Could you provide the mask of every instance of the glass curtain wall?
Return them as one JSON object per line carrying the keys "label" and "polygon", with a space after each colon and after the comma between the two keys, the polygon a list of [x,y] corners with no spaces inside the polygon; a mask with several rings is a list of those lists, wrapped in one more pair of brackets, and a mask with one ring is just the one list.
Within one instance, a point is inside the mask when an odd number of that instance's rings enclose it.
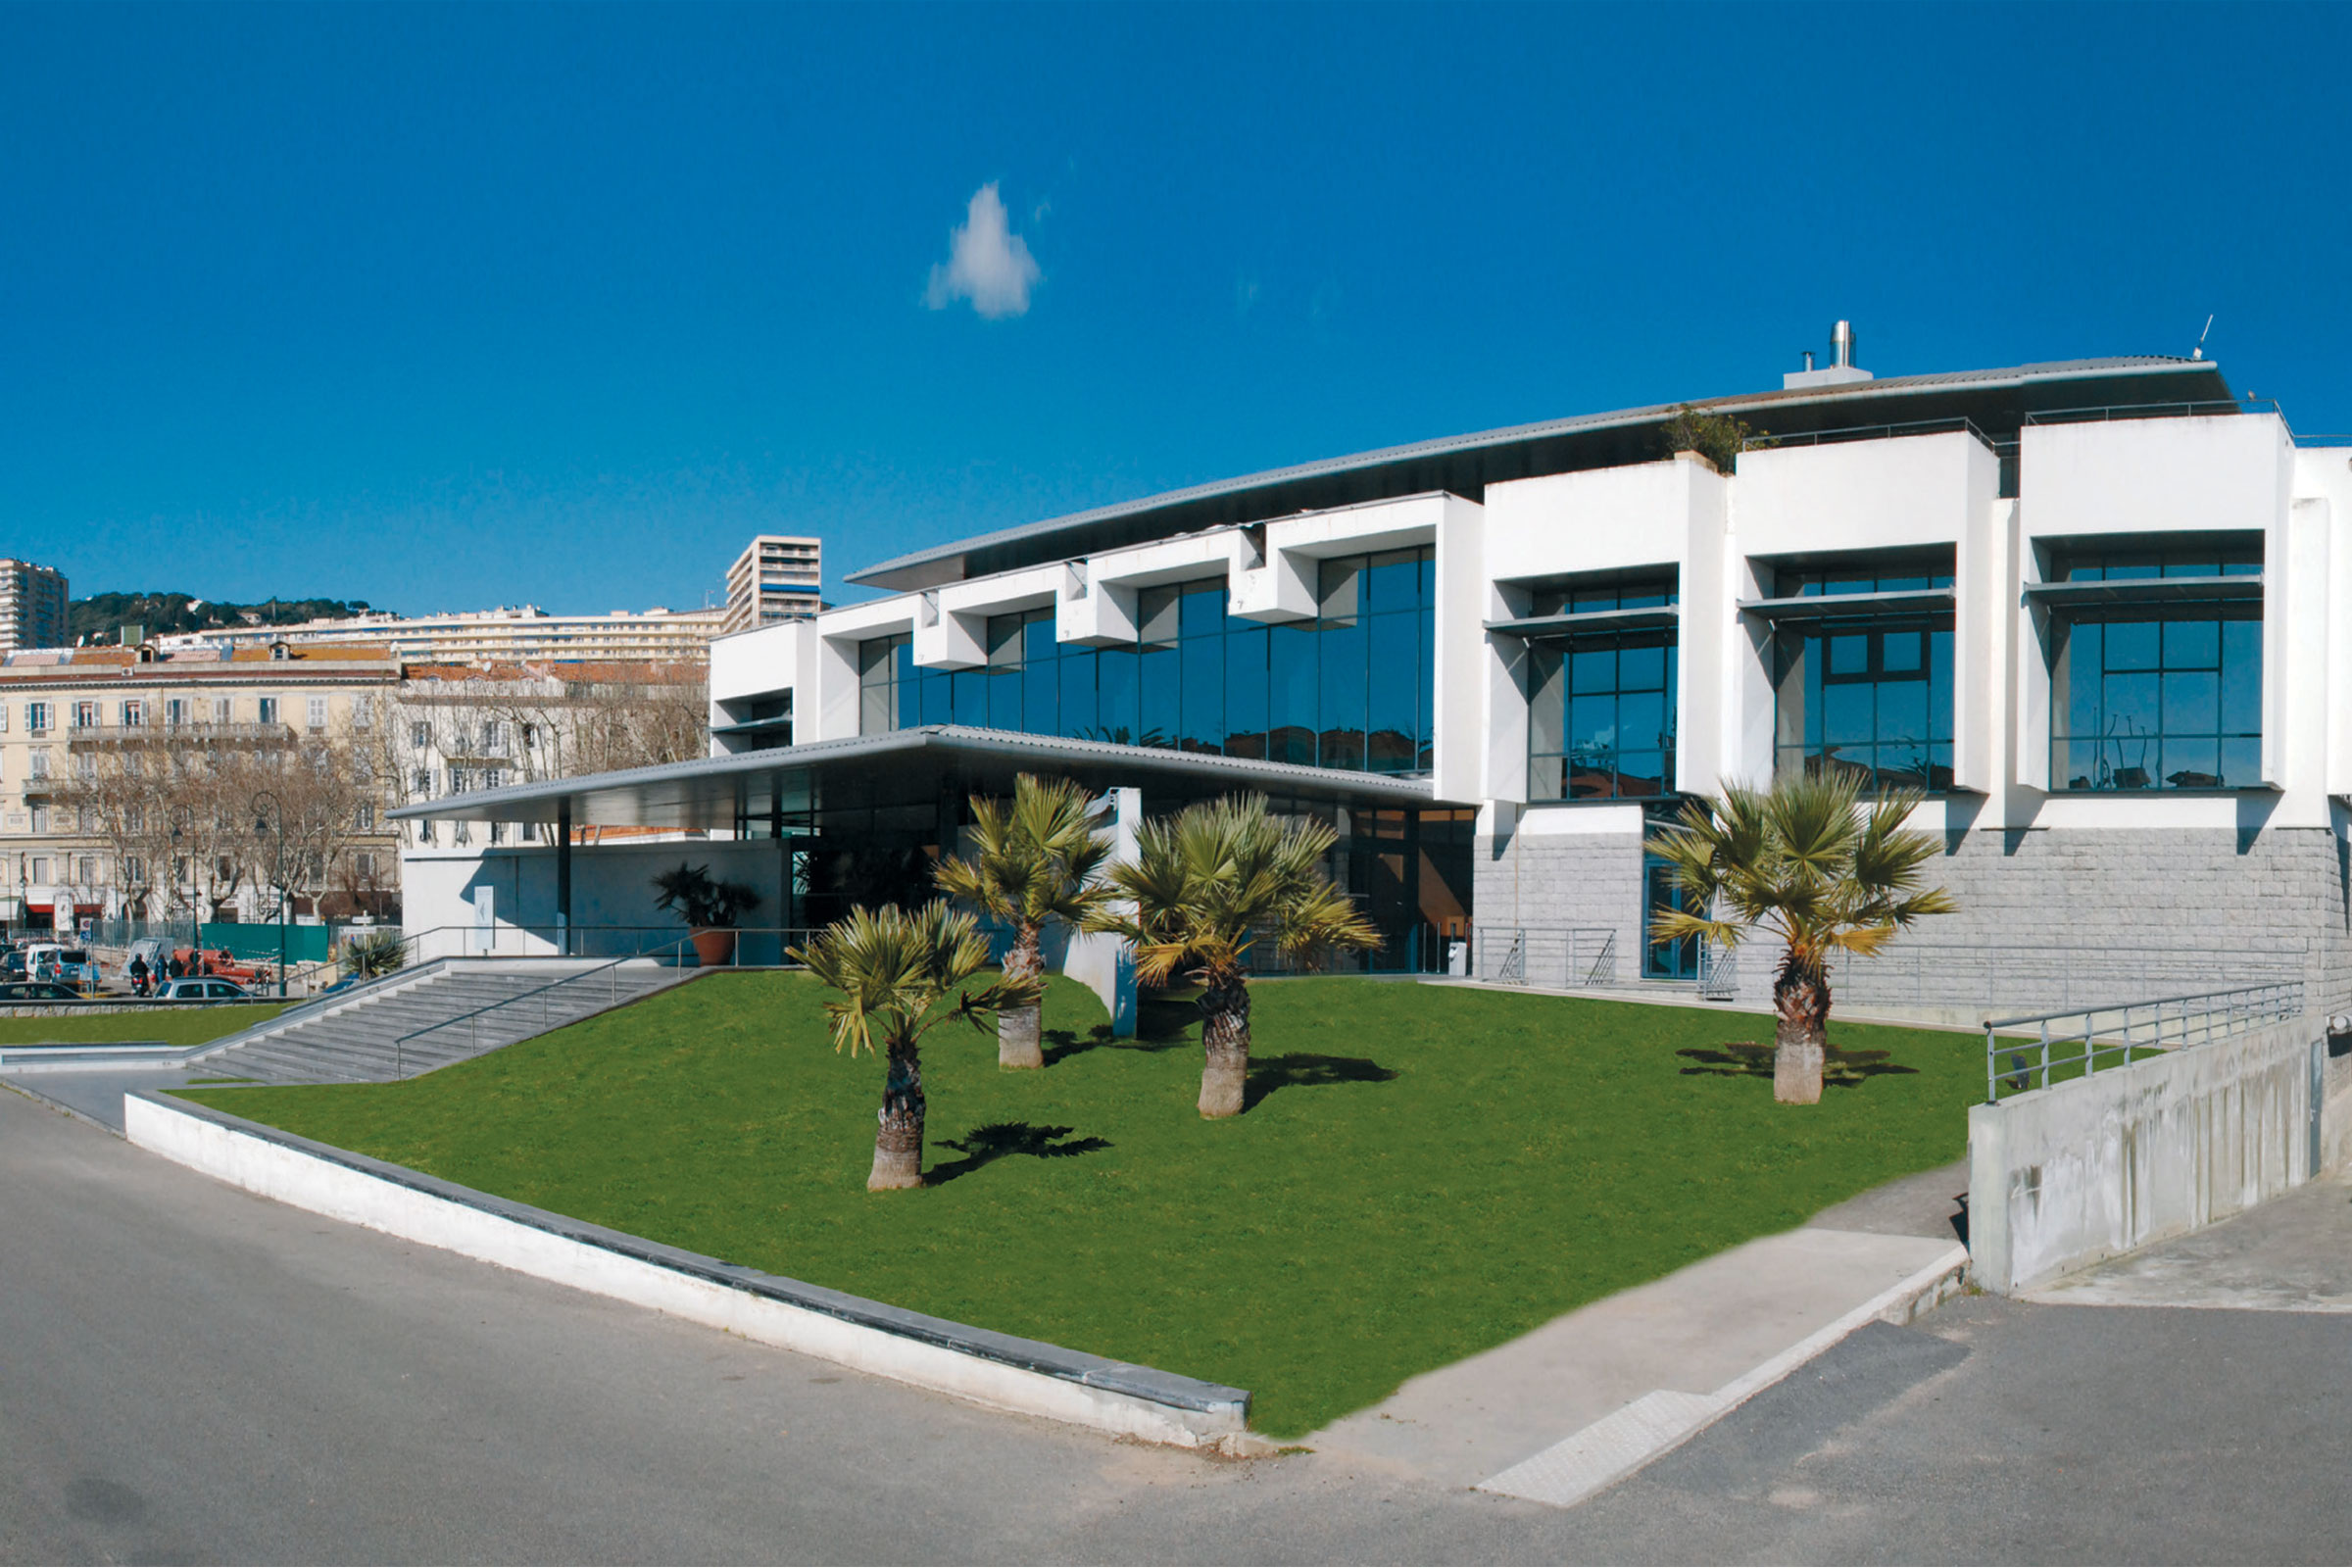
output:
{"label": "glass curtain wall", "polygon": [[1355,771],[1425,775],[1433,766],[1434,551],[1426,547],[1322,561],[1317,619],[1271,625],[1230,617],[1224,577],[1140,589],[1137,644],[1098,650],[1058,643],[1050,607],[989,617],[986,667],[956,671],[916,668],[905,637],[872,639],[860,646],[861,734],[916,725],[955,724],[1266,760]]}
{"label": "glass curtain wall", "polygon": [[[1529,785],[1531,801],[1657,798],[1674,790],[1677,712],[1677,630],[1668,627],[1615,632],[1584,632],[1530,643]],[[1539,590],[1529,612],[1533,615],[1673,607],[1677,602],[1676,580],[1670,575]]]}
{"label": "glass curtain wall", "polygon": [[[1857,603],[1852,613],[1783,621],[1775,630],[1777,769],[1858,774],[1868,791],[1907,788],[1934,793],[1951,789],[1954,711],[1952,612],[1889,612]],[[1953,575],[1949,552],[1936,558],[1775,569],[1776,593],[1784,598],[1849,596],[1952,587]]]}
{"label": "glass curtain wall", "polygon": [[[2249,788],[2259,785],[2261,769],[2262,599],[2157,599],[2131,604],[2127,587],[2123,602],[2055,610],[2050,777],[2054,791]],[[2166,579],[2258,575],[2262,568],[2262,544],[2255,538],[2236,543],[2158,550],[2072,549],[2056,556],[2052,580],[2064,582],[2156,583]]]}

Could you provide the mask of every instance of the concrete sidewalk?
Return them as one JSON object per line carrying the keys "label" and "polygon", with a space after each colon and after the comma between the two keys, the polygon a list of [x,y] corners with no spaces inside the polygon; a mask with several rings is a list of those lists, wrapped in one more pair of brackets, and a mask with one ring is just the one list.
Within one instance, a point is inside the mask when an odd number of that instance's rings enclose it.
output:
{"label": "concrete sidewalk", "polygon": [[1755,1241],[1564,1315],[1517,1340],[1412,1380],[1380,1405],[1352,1414],[1303,1440],[1318,1455],[1391,1473],[1569,1505],[1642,1467],[1870,1321],[1903,1322],[1960,1288],[1968,1260],[1951,1221],[1967,1180],[1965,1163],[1905,1179],[1829,1211],[1804,1228]]}
{"label": "concrete sidewalk", "polygon": [[128,1090],[172,1090],[197,1082],[220,1079],[222,1075],[202,1066],[173,1065],[162,1067],[125,1067],[0,1075],[0,1093],[12,1089],[122,1136],[124,1130],[123,1097]]}
{"label": "concrete sidewalk", "polygon": [[2340,1173],[2321,1178],[2204,1230],[2097,1265],[2023,1296],[2025,1300],[2067,1305],[2136,1306],[2352,1313],[2352,1174]]}

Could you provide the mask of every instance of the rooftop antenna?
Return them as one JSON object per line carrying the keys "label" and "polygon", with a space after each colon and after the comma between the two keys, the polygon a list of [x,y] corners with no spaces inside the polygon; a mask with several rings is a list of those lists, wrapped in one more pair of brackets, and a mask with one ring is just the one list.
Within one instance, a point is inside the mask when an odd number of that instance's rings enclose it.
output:
{"label": "rooftop antenna", "polygon": [[2213,315],[2209,314],[2208,319],[2196,345],[2192,350],[2191,361],[2203,361],[2203,346],[2210,333],[2214,318]]}

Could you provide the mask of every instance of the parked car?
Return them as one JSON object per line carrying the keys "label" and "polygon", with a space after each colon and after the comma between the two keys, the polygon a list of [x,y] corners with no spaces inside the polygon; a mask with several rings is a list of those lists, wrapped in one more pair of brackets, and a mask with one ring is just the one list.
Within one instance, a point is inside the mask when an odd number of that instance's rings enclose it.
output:
{"label": "parked car", "polygon": [[52,980],[80,985],[94,991],[100,980],[100,966],[86,949],[44,943],[32,945],[27,951],[27,978],[35,981]]}
{"label": "parked car", "polygon": [[26,955],[23,950],[17,949],[0,956],[0,979],[23,979],[26,977],[27,965]]}
{"label": "parked car", "polygon": [[20,981],[0,983],[0,1004],[87,1001],[83,994],[71,985],[53,981]]}
{"label": "parked car", "polygon": [[200,1001],[204,1002],[254,1000],[253,995],[235,984],[215,978],[182,979],[166,983],[157,1000],[179,1002]]}

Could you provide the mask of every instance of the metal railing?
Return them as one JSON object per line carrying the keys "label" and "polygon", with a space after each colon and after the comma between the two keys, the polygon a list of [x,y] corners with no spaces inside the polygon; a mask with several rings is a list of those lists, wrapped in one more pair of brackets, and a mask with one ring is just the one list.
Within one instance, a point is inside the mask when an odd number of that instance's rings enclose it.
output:
{"label": "metal railing", "polygon": [[[399,1036],[394,1041],[396,1079],[406,1079],[406,1052],[411,1042],[465,1024],[467,1028],[469,1052],[479,1054],[481,1020],[491,1014],[536,1003],[542,1033],[554,1026],[553,994],[605,977],[608,989],[608,1007],[618,1004],[618,971],[623,965],[655,955],[634,955],[610,960],[590,970],[564,977],[547,984]],[[680,937],[677,946],[686,946],[691,938]]]}
{"label": "metal railing", "polygon": [[1698,991],[1702,1000],[1724,1002],[1737,1001],[1740,982],[1737,949],[1713,941],[1700,940]]}
{"label": "metal railing", "polygon": [[[2303,1011],[2303,982],[2280,981],[2186,995],[1984,1021],[1988,1102],[1997,1102],[2004,1092],[2013,1095],[2050,1086],[2053,1074],[2079,1065],[2085,1078],[2096,1071],[2101,1056],[2111,1057],[2110,1066],[2130,1064],[2134,1051],[2174,1051],[2228,1040],[2262,1026],[2298,1017]],[[2038,1025],[2039,1039],[1999,1038],[1999,1032]],[[2004,1053],[2010,1058],[2005,1071],[1999,1059]]]}
{"label": "metal railing", "polygon": [[2220,952],[2212,948],[2138,947],[2113,942],[2087,948],[2041,944],[1950,944],[1906,935],[1870,957],[1844,956],[1834,961],[1829,977],[1838,1005],[1961,1008],[2059,1014],[2126,996],[2172,996],[2202,993],[2234,986],[2298,981],[2309,973],[2309,955],[2302,949],[2278,945],[2265,952]]}
{"label": "metal railing", "polygon": [[[501,921],[488,925],[450,923],[404,936],[404,960],[417,962],[446,957],[631,957],[678,949],[682,940],[687,943],[676,961],[684,961],[682,953],[692,951],[688,933],[675,923],[653,925],[604,924],[522,924]],[[729,966],[767,966],[788,961],[784,951],[807,941],[815,933],[811,927],[734,927],[736,938]]]}
{"label": "metal railing", "polygon": [[2279,414],[2280,410],[2276,400],[2242,399],[2092,406],[2068,409],[2029,412],[2022,418],[2025,425],[2037,425],[2145,418],[2212,416],[2260,413]]}
{"label": "metal railing", "polygon": [[1948,416],[1935,419],[1855,426],[1782,434],[1755,434],[1744,438],[1741,451],[1809,446],[1940,433],[1967,433],[1990,449],[1995,442],[1965,416]]}
{"label": "metal railing", "polygon": [[1614,927],[1553,928],[1479,926],[1472,933],[1471,977],[1492,982],[1568,990],[1602,988],[1616,984],[1618,931]]}

